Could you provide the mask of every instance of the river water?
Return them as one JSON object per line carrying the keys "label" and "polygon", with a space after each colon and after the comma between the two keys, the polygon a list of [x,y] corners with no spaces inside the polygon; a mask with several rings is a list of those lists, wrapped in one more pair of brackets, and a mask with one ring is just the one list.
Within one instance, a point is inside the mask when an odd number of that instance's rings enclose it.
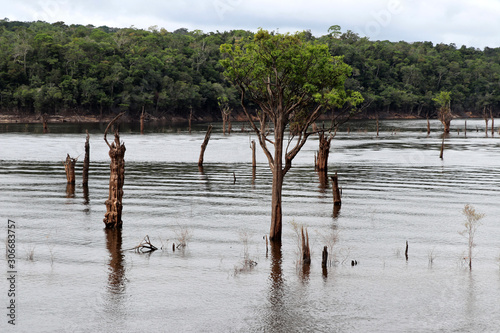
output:
{"label": "river water", "polygon": [[[485,134],[483,120],[468,120],[466,137],[463,120],[453,120],[451,134],[446,139],[443,160],[439,158],[442,131],[439,122],[432,122],[432,134],[426,135],[426,121],[412,120],[381,121],[381,132],[377,138],[374,122],[357,121],[340,130],[332,142],[329,173],[337,172],[343,191],[341,211],[334,213],[331,185],[321,184],[313,166],[318,139],[312,136],[297,157],[285,179],[283,198],[283,246],[266,247],[265,235],[269,233],[271,176],[265,157],[258,146],[257,169],[252,172],[249,142],[256,137],[235,124],[233,134],[224,136],[217,123],[205,154],[203,171],[196,166],[207,125],[198,125],[190,135],[186,128],[150,124],[142,136],[135,125],[122,125],[121,137],[127,147],[122,231],[105,231],[103,221],[109,181],[109,157],[102,136],[104,124],[51,124],[49,134],[41,133],[41,124],[0,124],[0,185],[1,239],[7,239],[8,218],[16,223],[16,327],[8,324],[8,270],[6,255],[0,258],[2,272],[0,332],[420,332],[497,331],[500,326],[500,241],[498,199],[500,192],[500,135]],[[476,232],[472,271],[464,264],[468,239],[460,234],[465,218],[461,211],[467,203],[486,215]],[[310,267],[300,265],[296,227],[307,226],[313,258]],[[86,128],[90,130],[91,158],[88,192],[80,185]],[[63,162],[67,153],[77,158],[77,183],[73,193],[67,188]],[[147,234],[158,250],[148,255],[128,250],[139,244]],[[329,245],[330,261],[326,270],[321,267],[321,253],[324,245]],[[183,235],[188,235],[186,248],[171,249]],[[245,258],[257,263],[253,266],[245,265]],[[404,257],[408,240],[408,262]]]}

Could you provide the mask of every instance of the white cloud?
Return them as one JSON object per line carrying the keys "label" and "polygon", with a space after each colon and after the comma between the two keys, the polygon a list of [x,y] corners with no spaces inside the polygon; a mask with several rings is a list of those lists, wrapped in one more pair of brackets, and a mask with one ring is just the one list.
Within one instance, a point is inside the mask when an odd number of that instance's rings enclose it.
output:
{"label": "white cloud", "polygon": [[80,0],[25,0],[8,2],[3,5],[3,13],[11,20],[31,21],[38,19],[50,22],[63,21],[69,24],[92,24],[96,26],[104,25],[116,27],[128,27],[133,26],[146,29],[151,26],[156,25],[171,31],[182,27],[207,31],[242,29],[255,30],[259,27],[282,32],[310,29],[317,36],[325,34],[330,26],[336,24],[340,25],[343,31],[352,30],[373,40],[381,39],[414,41],[426,41],[450,43],[479,47],[500,47],[500,38],[496,36],[500,28],[500,0],[477,0],[473,2],[465,0],[419,0],[369,0],[335,1],[311,0],[307,1],[283,0],[274,1],[264,0],[245,1],[241,0],[152,0],[148,1],[114,0],[110,1]]}

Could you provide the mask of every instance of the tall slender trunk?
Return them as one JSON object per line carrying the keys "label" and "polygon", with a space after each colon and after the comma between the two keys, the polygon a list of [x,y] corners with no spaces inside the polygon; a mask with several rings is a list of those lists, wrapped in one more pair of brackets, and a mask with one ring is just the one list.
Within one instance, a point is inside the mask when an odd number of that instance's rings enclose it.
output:
{"label": "tall slender trunk", "polygon": [[274,130],[275,132],[274,151],[274,164],[272,170],[273,175],[272,190],[272,208],[271,217],[270,240],[273,241],[280,241],[282,232],[282,189],[284,176],[282,159],[283,155],[283,136],[285,125],[280,116],[276,121]]}

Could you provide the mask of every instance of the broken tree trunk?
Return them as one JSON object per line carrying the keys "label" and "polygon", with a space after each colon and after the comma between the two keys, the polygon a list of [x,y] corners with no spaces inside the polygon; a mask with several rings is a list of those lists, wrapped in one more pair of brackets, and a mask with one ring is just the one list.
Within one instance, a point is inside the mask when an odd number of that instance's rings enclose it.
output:
{"label": "broken tree trunk", "polygon": [[255,169],[256,167],[256,147],[255,140],[253,140],[251,141],[251,145],[250,147],[252,151],[252,168]]}
{"label": "broken tree trunk", "polygon": [[82,175],[83,180],[82,182],[84,186],[88,185],[88,176],[89,164],[90,154],[89,135],[88,130],[86,130],[86,134],[85,151],[85,156],[83,164],[83,177]]}
{"label": "broken tree trunk", "polygon": [[333,198],[335,207],[336,206],[340,206],[341,204],[341,196],[340,191],[338,185],[338,180],[337,171],[334,176],[331,177],[332,181],[333,193],[334,198]]}
{"label": "broken tree trunk", "polygon": [[327,267],[328,259],[328,253],[327,246],[324,246],[324,248],[322,254],[322,267],[325,268]]}
{"label": "broken tree trunk", "polygon": [[331,135],[325,136],[325,132],[323,131],[319,133],[319,149],[318,151],[316,160],[317,170],[320,171],[327,173],[328,160],[330,149],[330,147],[331,141],[333,137]]}
{"label": "broken tree trunk", "polygon": [[209,125],[209,126],[206,133],[205,138],[201,146],[201,150],[198,163],[198,166],[201,167],[203,166],[204,153],[208,144],[210,137],[212,129],[212,125]]}
{"label": "broken tree trunk", "polygon": [[307,227],[304,234],[304,229],[302,226],[301,230],[302,246],[302,256],[303,264],[307,265],[311,263],[310,251]]}
{"label": "broken tree trunk", "polygon": [[47,133],[49,132],[48,127],[48,118],[47,114],[43,114],[42,117],[43,129],[43,133]]}
{"label": "broken tree trunk", "polygon": [[445,136],[443,135],[442,143],[440,153],[440,159],[443,159],[444,147]]}
{"label": "broken tree trunk", "polygon": [[71,158],[69,154],[67,154],[67,157],[64,163],[66,173],[67,181],[68,184],[75,184],[75,166],[77,159],[75,158]]}
{"label": "broken tree trunk", "polygon": [[144,105],[142,108],[142,112],[140,118],[140,134],[143,135],[144,133],[144,121],[145,117],[144,110]]}
{"label": "broken tree trunk", "polygon": [[122,205],[125,163],[124,162],[125,146],[120,140],[118,128],[115,129],[115,140],[110,145],[106,137],[108,130],[115,121],[123,115],[123,113],[121,113],[110,122],[107,127],[104,134],[104,139],[109,148],[109,155],[111,160],[110,167],[110,172],[109,193],[108,200],[105,202],[107,210],[103,221],[108,229],[112,229],[121,228],[122,224],[121,215],[122,217]]}

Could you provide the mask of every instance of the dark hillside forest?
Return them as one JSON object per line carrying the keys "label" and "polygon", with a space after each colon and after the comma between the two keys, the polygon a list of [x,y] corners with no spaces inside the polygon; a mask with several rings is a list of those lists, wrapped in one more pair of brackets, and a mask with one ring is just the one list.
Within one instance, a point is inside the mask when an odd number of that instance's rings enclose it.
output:
{"label": "dark hillside forest", "polygon": [[[189,31],[184,28],[171,32],[153,27],[148,29],[99,27],[40,22],[18,22],[0,19],[0,108],[3,112],[40,113],[54,114],[74,111],[83,114],[108,114],[127,110],[131,116],[138,116],[142,109],[154,116],[187,116],[191,109],[198,116],[220,117],[218,98],[227,97],[229,103],[234,109],[239,110],[238,94],[222,76],[219,46],[224,43],[234,43],[240,39],[253,36],[252,32],[240,30],[206,33],[199,30]],[[371,41],[351,31],[342,33],[337,29],[331,33],[318,38],[306,32],[304,38],[320,43],[328,44],[333,55],[343,55],[346,63],[352,66],[353,74],[346,83],[348,89],[361,91],[366,100],[363,116],[372,116],[376,114],[415,117],[435,116],[436,106],[432,99],[438,91],[451,91],[452,111],[457,114],[482,115],[485,108],[491,107],[495,113],[500,107],[500,48],[487,48],[481,50],[470,47],[425,42],[409,43],[405,42]]]}

